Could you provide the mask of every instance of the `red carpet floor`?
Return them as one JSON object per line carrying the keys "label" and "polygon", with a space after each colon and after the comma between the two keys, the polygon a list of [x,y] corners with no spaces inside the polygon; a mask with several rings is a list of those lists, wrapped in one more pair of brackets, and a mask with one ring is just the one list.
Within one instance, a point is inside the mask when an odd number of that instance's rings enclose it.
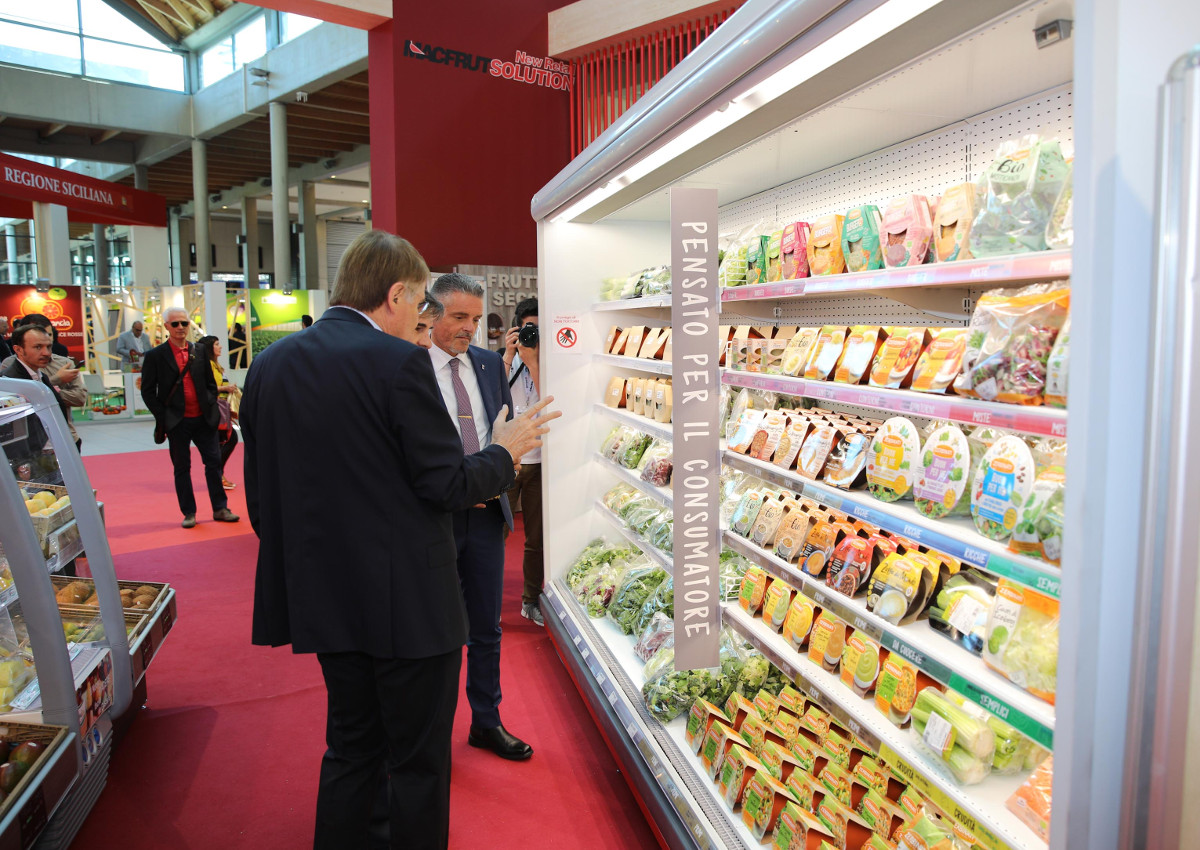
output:
{"label": "red carpet floor", "polygon": [[[311,845],[319,761],[324,748],[324,691],[316,658],[249,644],[256,539],[245,517],[242,489],[231,492],[230,508],[244,516],[237,525],[211,522],[197,457],[193,469],[201,522],[194,530],[181,530],[166,451],[87,457],[89,475],[105,504],[110,541],[120,578],[171,582],[178,594],[179,621],[148,671],[148,703],[115,751],[106,789],[72,846],[76,848],[301,848]],[[520,528],[508,544],[502,656],[503,717],[506,727],[532,744],[536,753],[529,762],[511,763],[466,745],[470,714],[462,695],[453,734],[452,848],[653,848],[658,843],[543,629],[520,618]],[[240,482],[240,447],[229,464]]]}

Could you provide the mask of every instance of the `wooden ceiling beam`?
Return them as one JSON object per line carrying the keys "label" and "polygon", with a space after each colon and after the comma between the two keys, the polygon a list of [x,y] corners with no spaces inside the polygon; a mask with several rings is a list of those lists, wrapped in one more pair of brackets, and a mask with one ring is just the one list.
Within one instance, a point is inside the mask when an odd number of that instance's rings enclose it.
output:
{"label": "wooden ceiling beam", "polygon": [[66,123],[54,123],[46,126],[39,130],[39,136],[42,138],[49,138],[60,132],[68,126]]}
{"label": "wooden ceiling beam", "polygon": [[210,21],[219,13],[214,8],[212,3],[207,0],[181,0],[185,5],[191,9],[196,17],[202,20],[206,23]]}
{"label": "wooden ceiling beam", "polygon": [[176,15],[178,20],[187,32],[187,34],[194,32],[198,25],[197,17],[192,9],[181,0],[162,0]]}
{"label": "wooden ceiling beam", "polygon": [[182,36],[179,25],[163,10],[158,7],[153,0],[136,0],[137,4],[150,16],[151,20],[173,40],[178,41]]}
{"label": "wooden ceiling beam", "polygon": [[111,129],[103,131],[95,136],[93,136],[91,140],[93,144],[102,144],[118,136],[123,131]]}

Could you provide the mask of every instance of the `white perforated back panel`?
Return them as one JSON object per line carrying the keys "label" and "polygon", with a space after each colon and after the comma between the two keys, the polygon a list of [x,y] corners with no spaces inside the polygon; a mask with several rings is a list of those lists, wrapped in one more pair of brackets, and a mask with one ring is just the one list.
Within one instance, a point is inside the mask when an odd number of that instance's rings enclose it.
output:
{"label": "white perforated back panel", "polygon": [[[731,235],[760,226],[764,232],[794,221],[811,221],[827,213],[844,212],[859,205],[874,204],[882,209],[891,198],[905,194],[939,195],[945,187],[966,181],[974,181],[990,162],[1000,142],[1032,133],[1059,139],[1067,156],[1073,155],[1072,94],[1070,86],[1063,86],[884,150],[835,166],[728,205],[719,210],[720,233]],[[822,299],[806,298],[780,304],[779,316],[773,320],[780,324],[818,325],[836,322],[851,324],[901,324],[946,326],[965,323],[969,318],[930,314],[882,296],[865,295],[856,297]],[[739,317],[733,305],[721,315],[723,323],[734,323]],[[762,323],[763,318],[744,317],[748,323]],[[974,299],[984,290],[972,291]]]}

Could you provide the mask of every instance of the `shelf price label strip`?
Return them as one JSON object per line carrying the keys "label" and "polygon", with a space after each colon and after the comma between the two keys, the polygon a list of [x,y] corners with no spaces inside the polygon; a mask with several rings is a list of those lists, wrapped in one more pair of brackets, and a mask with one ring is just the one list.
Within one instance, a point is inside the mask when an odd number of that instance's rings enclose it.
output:
{"label": "shelf price label strip", "polygon": [[969,813],[965,811],[938,786],[928,779],[926,775],[885,743],[880,748],[879,753],[881,758],[894,772],[919,791],[945,814],[951,817],[974,836],[979,843],[989,850],[1013,850],[1008,844],[1000,839],[987,827]]}
{"label": "shelf price label strip", "polygon": [[925,526],[913,523],[855,500],[835,489],[802,479],[766,464],[761,464],[731,452],[726,452],[725,459],[727,463],[752,475],[797,491],[832,508],[956,558],[966,566],[973,566],[997,576],[1008,578],[1055,599],[1059,598],[1061,582],[1053,567],[1039,568],[1016,558],[990,552]]}
{"label": "shelf price label strip", "polygon": [[883,390],[853,385],[803,379],[789,376],[727,370],[722,375],[723,384],[758,389],[933,419],[943,419],[969,425],[987,425],[1035,435],[1065,438],[1067,433],[1067,419],[1065,411],[1042,407],[1026,407],[936,395],[926,395],[907,390]]}
{"label": "shelf price label strip", "polygon": [[853,601],[845,599],[838,593],[823,587],[811,577],[802,574],[732,532],[725,531],[724,539],[729,545],[775,577],[799,587],[822,609],[828,609],[856,629],[864,632],[890,652],[896,653],[933,678],[963,695],[1039,744],[1049,749],[1053,749],[1053,730],[990,691],[969,680],[946,664],[914,646],[899,635],[881,627],[871,618],[866,617]]}

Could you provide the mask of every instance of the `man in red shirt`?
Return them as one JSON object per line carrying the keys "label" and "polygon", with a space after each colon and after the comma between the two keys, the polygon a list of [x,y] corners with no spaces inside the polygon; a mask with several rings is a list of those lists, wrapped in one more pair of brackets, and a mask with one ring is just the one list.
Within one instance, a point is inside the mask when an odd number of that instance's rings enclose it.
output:
{"label": "man in red shirt", "polygon": [[226,492],[223,488],[218,434],[219,414],[217,403],[218,390],[212,369],[207,359],[197,355],[187,340],[190,322],[186,311],[181,308],[167,308],[164,319],[169,334],[167,342],[152,349],[145,356],[142,369],[141,390],[144,401],[167,436],[174,471],[175,489],[185,529],[196,525],[196,503],[191,481],[190,444],[195,443],[205,467],[205,477],[215,521],[236,522],[240,518],[228,508]]}

